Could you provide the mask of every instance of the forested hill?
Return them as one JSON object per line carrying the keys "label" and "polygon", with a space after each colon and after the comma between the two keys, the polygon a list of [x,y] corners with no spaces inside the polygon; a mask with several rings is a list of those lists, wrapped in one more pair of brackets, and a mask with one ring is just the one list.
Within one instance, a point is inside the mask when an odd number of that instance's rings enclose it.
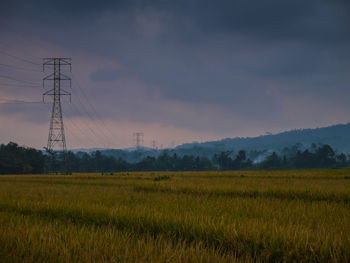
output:
{"label": "forested hill", "polygon": [[229,138],[221,140],[202,143],[193,143],[181,145],[176,148],[178,150],[188,150],[196,148],[209,150],[214,152],[218,152],[230,150],[236,151],[242,149],[248,151],[256,150],[259,151],[267,150],[272,151],[281,151],[286,147],[290,148],[296,145],[300,148],[309,148],[311,144],[322,145],[327,144],[329,145],[338,152],[350,153],[350,123],[346,124],[341,124],[327,127],[312,129],[302,129],[289,131],[271,135],[267,135],[251,138]]}
{"label": "forested hill", "polygon": [[[295,154],[299,151],[303,151],[307,149],[314,151],[315,148],[326,144],[330,145],[337,153],[341,153],[350,154],[350,124],[341,124],[322,128],[294,130],[272,135],[267,135],[250,138],[229,138],[218,141],[214,141],[201,143],[194,143],[184,144],[172,149],[165,149],[171,155],[183,156],[188,155],[211,158],[216,154],[227,151],[231,152],[231,156],[235,156],[240,150],[245,150],[249,158],[257,162],[264,160],[267,156],[273,152],[283,155],[290,156]],[[124,150],[101,150],[103,154],[122,159],[132,163],[137,162],[148,156],[157,157],[165,150],[154,150],[143,147],[140,151]]]}

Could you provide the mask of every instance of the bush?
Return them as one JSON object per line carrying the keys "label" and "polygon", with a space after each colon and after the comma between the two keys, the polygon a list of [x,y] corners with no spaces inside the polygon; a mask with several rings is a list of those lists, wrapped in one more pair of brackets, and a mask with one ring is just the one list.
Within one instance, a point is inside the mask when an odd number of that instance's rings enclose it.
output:
{"label": "bush", "polygon": [[157,181],[168,180],[171,178],[168,176],[158,176],[154,178],[154,181]]}

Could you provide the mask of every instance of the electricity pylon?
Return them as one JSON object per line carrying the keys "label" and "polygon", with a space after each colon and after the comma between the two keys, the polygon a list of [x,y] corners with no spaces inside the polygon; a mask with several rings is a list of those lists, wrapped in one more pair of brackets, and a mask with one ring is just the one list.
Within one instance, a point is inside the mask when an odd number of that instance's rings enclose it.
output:
{"label": "electricity pylon", "polygon": [[49,68],[49,69],[54,71],[43,79],[43,88],[45,88],[47,82],[53,83],[53,88],[43,93],[43,102],[45,102],[45,96],[51,96],[53,99],[51,115],[50,123],[48,140],[46,149],[49,153],[53,153],[55,146],[58,146],[60,151],[62,151],[64,156],[66,152],[66,142],[64,130],[61,101],[61,96],[67,96],[71,97],[70,93],[61,88],[61,81],[68,81],[71,88],[71,78],[61,73],[61,68],[68,66],[71,73],[71,58],[43,58],[43,71]]}
{"label": "electricity pylon", "polygon": [[157,150],[157,144],[156,140],[152,140],[151,143],[151,147],[153,150]]}
{"label": "electricity pylon", "polygon": [[133,134],[133,139],[135,146],[136,149],[139,150],[141,149],[143,142],[143,138],[144,134],[141,132],[136,132],[134,133]]}

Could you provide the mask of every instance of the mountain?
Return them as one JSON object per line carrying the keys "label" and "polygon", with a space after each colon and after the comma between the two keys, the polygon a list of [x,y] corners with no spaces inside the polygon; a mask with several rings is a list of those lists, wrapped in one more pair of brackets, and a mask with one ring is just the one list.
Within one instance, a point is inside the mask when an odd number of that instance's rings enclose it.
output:
{"label": "mountain", "polygon": [[231,151],[232,156],[236,155],[239,150],[246,150],[248,158],[255,162],[259,162],[265,159],[268,155],[274,151],[280,154],[288,156],[294,155],[299,150],[309,149],[311,151],[320,145],[328,144],[338,153],[343,153],[350,154],[350,123],[346,124],[340,124],[327,127],[312,129],[301,129],[288,131],[276,134],[272,134],[255,137],[249,137],[227,138],[222,140],[199,143],[189,143],[178,146],[172,149],[158,150],[153,150],[148,148],[134,149],[108,149],[100,150],[103,154],[117,158],[120,158],[132,163],[137,162],[148,156],[155,157],[166,152],[171,155],[176,154],[179,156],[190,155],[212,158],[214,154],[218,154],[224,151]]}
{"label": "mountain", "polygon": [[194,143],[184,144],[175,148],[178,150],[200,149],[201,151],[210,149],[214,152],[231,150],[236,151],[240,150],[253,151],[265,151],[263,150],[282,152],[286,147],[291,148],[296,147],[301,149],[310,148],[312,144],[321,145],[328,144],[338,152],[350,153],[350,123],[346,124],[340,124],[327,127],[312,129],[301,129],[288,131],[276,134],[265,135],[257,137],[235,138],[227,138],[222,140],[200,143]]}

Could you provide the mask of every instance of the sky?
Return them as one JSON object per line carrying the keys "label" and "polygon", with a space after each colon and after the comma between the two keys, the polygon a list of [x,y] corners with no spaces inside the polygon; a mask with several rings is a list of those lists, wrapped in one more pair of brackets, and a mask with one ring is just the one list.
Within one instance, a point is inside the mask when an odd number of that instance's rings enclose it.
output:
{"label": "sky", "polygon": [[133,146],[133,132],[144,132],[144,146],[151,146],[151,141],[155,139],[159,148],[171,147],[187,142],[216,140],[229,137],[250,137],[293,129],[321,127],[350,121],[350,2],[346,0],[265,0],[177,0],[53,1],[36,1],[2,0],[0,6],[0,143],[16,142],[20,144],[42,149],[47,143],[50,114],[50,99],[42,104],[42,80],[49,72],[42,73],[42,57],[72,57],[72,73],[66,72],[72,79],[72,88],[66,87],[72,95],[71,104],[67,98],[62,99],[67,148],[124,148]]}

